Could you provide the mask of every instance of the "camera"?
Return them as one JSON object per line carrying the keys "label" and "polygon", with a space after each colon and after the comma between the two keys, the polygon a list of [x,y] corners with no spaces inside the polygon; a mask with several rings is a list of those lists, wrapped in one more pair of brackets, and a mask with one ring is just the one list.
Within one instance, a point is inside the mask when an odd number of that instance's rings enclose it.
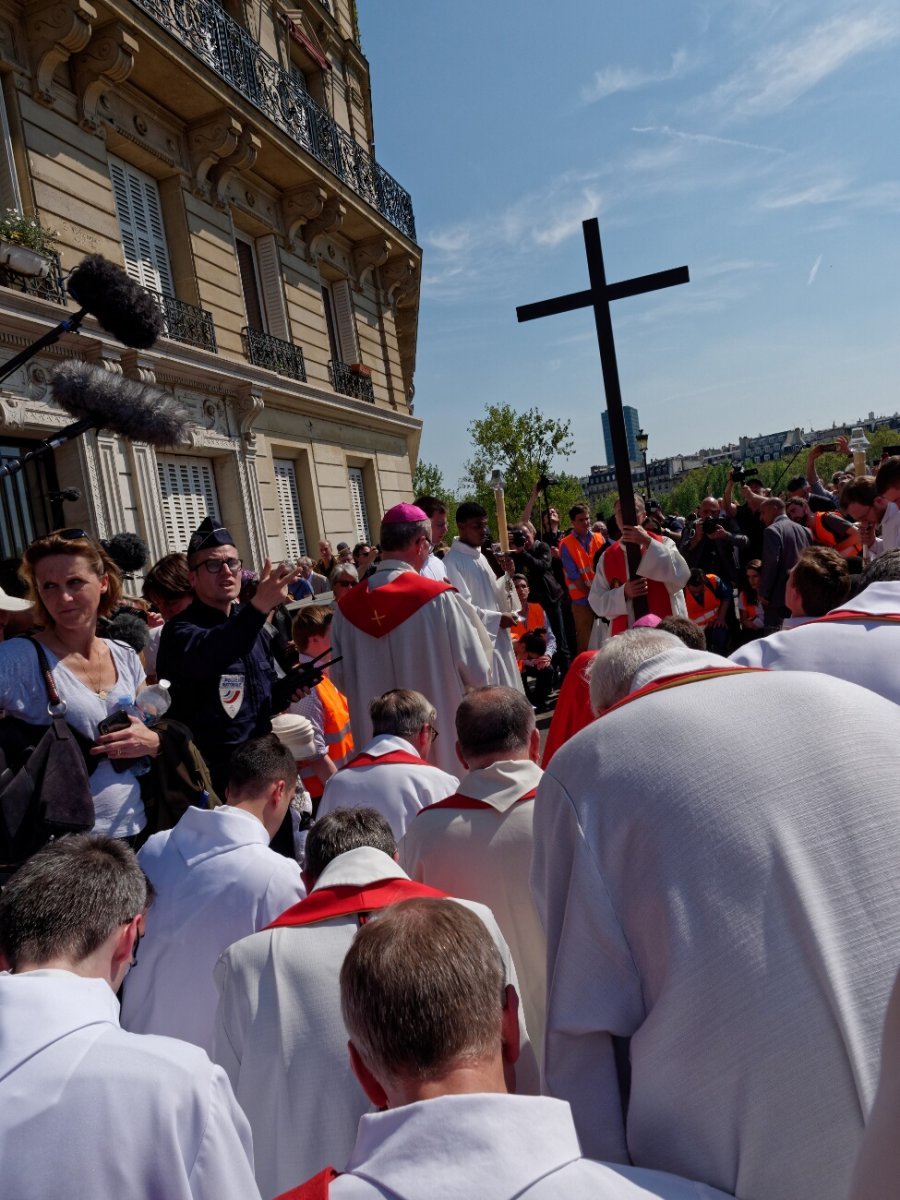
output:
{"label": "camera", "polygon": [[743,464],[739,463],[732,463],[732,478],[735,483],[743,483],[745,478],[746,473]]}
{"label": "camera", "polygon": [[704,519],[702,525],[704,535],[708,535],[714,533],[721,525],[720,519],[715,517],[710,516],[705,518]]}
{"label": "camera", "polygon": [[526,537],[524,532],[519,529],[514,529],[509,531],[509,541],[511,546],[519,548],[524,548],[526,544]]}
{"label": "camera", "polygon": [[539,490],[546,491],[547,487],[558,486],[558,478],[554,476],[549,476],[545,474],[542,474],[537,481],[537,486]]}

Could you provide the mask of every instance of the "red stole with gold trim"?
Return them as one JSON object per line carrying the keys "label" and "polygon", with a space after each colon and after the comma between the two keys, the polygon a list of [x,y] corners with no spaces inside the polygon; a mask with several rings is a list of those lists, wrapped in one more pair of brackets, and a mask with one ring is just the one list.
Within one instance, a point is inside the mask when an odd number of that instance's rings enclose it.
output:
{"label": "red stole with gold trim", "polygon": [[338,602],[338,607],[345,618],[358,629],[375,638],[380,638],[393,631],[423,606],[444,592],[456,590],[451,584],[421,576],[416,571],[405,571],[394,580],[378,588],[370,589],[368,580],[363,580],[352,588]]}
{"label": "red stole with gold trim", "polygon": [[714,667],[662,677],[648,684],[618,701],[599,714],[600,718],[648,694],[696,682],[704,681],[717,676],[727,676],[748,673],[768,672],[769,668],[735,666],[719,668]]}
{"label": "red stole with gold trim", "polygon": [[[612,544],[605,552],[599,564],[611,589],[622,586],[629,578],[625,548],[621,539]],[[655,580],[647,579],[648,587],[647,595],[649,612],[661,617],[672,615],[671,595],[665,584]],[[613,617],[611,624],[611,634],[615,635],[629,629],[629,619],[627,615]],[[646,531],[653,541],[661,542],[665,540],[659,535]],[[646,551],[647,546],[641,548],[641,558]]]}

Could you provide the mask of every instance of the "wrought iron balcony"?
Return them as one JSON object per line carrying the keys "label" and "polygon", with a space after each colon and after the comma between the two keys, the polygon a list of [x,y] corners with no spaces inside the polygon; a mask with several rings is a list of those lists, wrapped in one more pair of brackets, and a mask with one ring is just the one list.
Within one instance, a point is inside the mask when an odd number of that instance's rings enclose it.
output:
{"label": "wrought iron balcony", "polygon": [[148,289],[157,299],[165,317],[164,335],[176,341],[208,350],[215,353],[217,348],[213,315],[205,309],[189,304],[169,295]]}
{"label": "wrought iron balcony", "polygon": [[306,374],[302,349],[298,346],[258,330],[244,327],[241,332],[242,342],[247,359],[255,365],[266,368],[293,379],[306,382]]}
{"label": "wrought iron balcony", "polygon": [[370,376],[359,372],[353,371],[349,365],[337,360],[331,360],[328,365],[332,384],[335,391],[359,400],[374,403],[374,387]]}
{"label": "wrought iron balcony", "polygon": [[0,286],[14,289],[65,306],[67,302],[67,294],[59,254],[54,251],[43,253],[44,258],[49,259],[50,270],[45,276],[23,274],[5,264],[0,266]]}
{"label": "wrought iron balcony", "polygon": [[308,94],[300,81],[286,70],[213,0],[135,0],[135,3],[262,112],[282,130],[383,215],[395,228],[414,241],[416,234],[410,194],[348,135]]}

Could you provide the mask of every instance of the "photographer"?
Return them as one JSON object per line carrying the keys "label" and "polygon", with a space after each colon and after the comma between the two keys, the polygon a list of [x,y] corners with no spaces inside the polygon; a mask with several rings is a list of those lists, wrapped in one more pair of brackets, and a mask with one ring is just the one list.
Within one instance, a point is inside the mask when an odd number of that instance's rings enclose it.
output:
{"label": "photographer", "polygon": [[[760,478],[756,475],[746,475],[742,464],[733,464],[726,485],[723,496],[723,507],[726,517],[735,522],[740,532],[748,538],[748,545],[744,556],[745,560],[761,557],[764,527],[759,514],[759,507],[766,495],[766,491]],[[735,484],[739,485],[743,502],[737,505],[733,500],[733,491]]]}
{"label": "photographer", "polygon": [[570,655],[561,606],[565,592],[554,574],[552,549],[547,543],[535,540],[530,525],[525,524],[511,528],[509,536],[511,557],[517,573],[524,575],[527,580],[532,601],[544,609],[556,642],[554,664],[563,676],[569,667]]}
{"label": "photographer", "polygon": [[705,574],[714,574],[725,580],[732,588],[738,584],[740,571],[739,556],[748,546],[748,538],[745,534],[733,532],[733,522],[728,518],[721,518],[719,502],[715,497],[708,496],[701,503],[696,523],[686,527],[681,540],[680,551],[685,560],[691,568],[698,568]]}

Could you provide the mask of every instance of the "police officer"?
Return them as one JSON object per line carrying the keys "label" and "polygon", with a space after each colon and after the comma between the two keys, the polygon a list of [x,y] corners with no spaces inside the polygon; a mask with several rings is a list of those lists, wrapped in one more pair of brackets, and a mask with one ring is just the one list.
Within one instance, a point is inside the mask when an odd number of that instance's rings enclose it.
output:
{"label": "police officer", "polygon": [[249,604],[236,604],[241,585],[241,564],[231,532],[208,516],[189,540],[187,555],[194,600],[188,607],[163,627],[157,662],[157,675],[170,681],[172,701],[169,716],[190,726],[197,746],[206,761],[217,793],[224,797],[229,757],[234,748],[271,730],[270,718],[305,692],[293,686],[289,677],[279,680],[273,665],[271,642],[262,632],[270,611],[290,598],[288,589],[301,575],[300,569],[281,564],[274,566],[267,560],[261,572],[256,592]]}

